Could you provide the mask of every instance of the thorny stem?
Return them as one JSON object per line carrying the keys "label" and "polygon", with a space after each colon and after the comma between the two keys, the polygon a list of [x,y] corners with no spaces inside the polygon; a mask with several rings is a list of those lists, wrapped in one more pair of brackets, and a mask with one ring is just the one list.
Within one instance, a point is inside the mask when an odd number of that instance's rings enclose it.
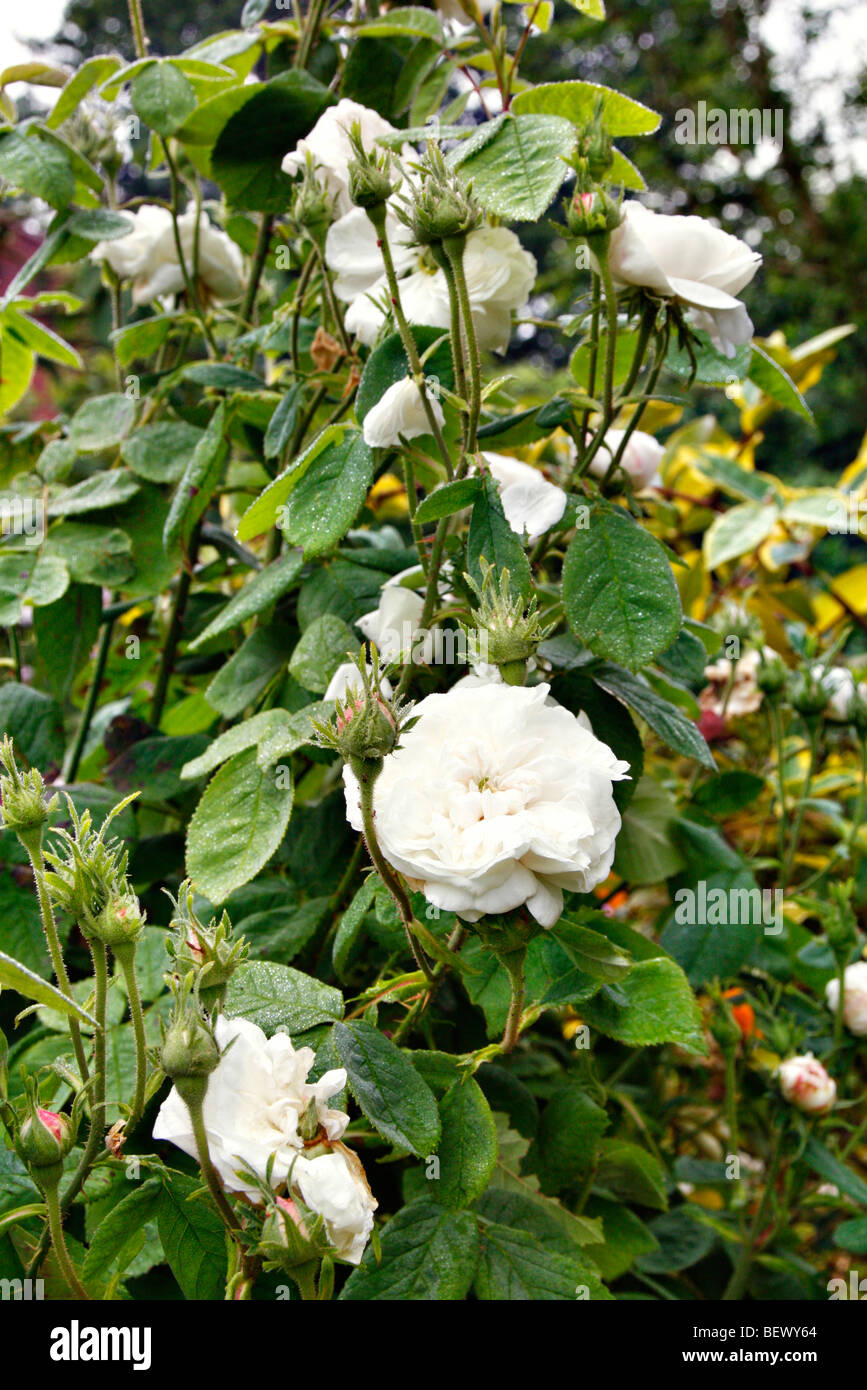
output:
{"label": "thorny stem", "polygon": [[263,213],[262,215],[247,288],[239,316],[240,320],[236,336],[240,336],[251,322],[257,291],[266,262],[274,221],[274,214]]}
{"label": "thorny stem", "polygon": [[380,877],[394,901],[400,914],[408,944],[418,967],[431,984],[434,978],[432,970],[416,941],[412,931],[413,913],[407,893],[381,852],[376,834],[374,822],[373,796],[375,783],[382,769],[382,761],[353,758],[349,763],[359,783],[364,838],[372,861]]}
{"label": "thorny stem", "polygon": [[313,44],[319,29],[326,0],[311,0],[308,12],[307,19],[295,56],[295,67],[301,69],[305,68],[309,60]]}
{"label": "thorny stem", "polygon": [[[451,967],[445,963],[441,963],[434,967],[434,978],[429,989],[419,995],[399,1024],[392,1037],[394,1043],[398,1045],[410,1031],[419,1017],[431,1004],[445,976]],[[451,934],[447,943],[448,949],[453,952],[459,951],[468,930],[459,924]]]}
{"label": "thorny stem", "polygon": [[175,657],[182,633],[186,608],[192,582],[192,574],[198,550],[200,531],[200,524],[196,524],[190,541],[189,568],[183,568],[180,573],[172,607],[168,631],[164,645],[150,712],[150,721],[155,727],[159,726],[174,665]]}
{"label": "thorny stem", "polygon": [[501,1047],[504,1052],[511,1052],[518,1039],[525,998],[525,978],[524,973],[527,948],[523,948],[498,957],[509,975],[511,990],[511,1001]]}
{"label": "thorny stem", "polygon": [[57,1181],[52,1184],[47,1184],[43,1189],[47,1211],[50,1239],[63,1275],[75,1299],[82,1301],[90,1301],[90,1296],[79,1279],[69,1254],[63,1231],[63,1220],[59,1198]]}
{"label": "thorny stem", "polygon": [[106,618],[104,622],[97,652],[93,675],[66,772],[66,780],[71,783],[75,781],[91,724],[98,702],[101,683],[104,675],[110,648],[114,620]]}
{"label": "thorny stem", "polygon": [[237,1235],[240,1228],[234,1212],[226,1197],[219,1178],[210,1158],[208,1141],[203,1112],[203,1096],[188,1093],[183,1098],[190,1113],[199,1164],[210,1192],[227,1229],[233,1237]]}
{"label": "thorny stem", "polygon": [[143,58],[147,56],[148,42],[145,31],[142,9],[140,0],[128,0],[128,11],[133,35],[136,58]]}
{"label": "thorny stem", "polygon": [[[61,992],[70,997],[71,990],[53,910],[44,877],[45,865],[41,844],[27,849],[35,882],[44,931],[53,969]],[[78,1020],[71,1015],[68,1018],[68,1027],[77,1065],[83,1082],[87,1081],[89,1074]]]}
{"label": "thorny stem", "polygon": [[114,949],[115,955],[122,970],[126,987],[135,1042],[136,1058],[135,1087],[132,1108],[124,1132],[129,1135],[141,1119],[144,1110],[147,1072],[147,1050],[142,1003],[135,970],[135,942]]}
{"label": "thorny stem", "polygon": [[481,368],[477,338],[463,262],[465,237],[449,238],[443,245],[449,259],[456,286],[462,327],[467,349],[468,367],[469,402],[470,412],[467,431],[466,451],[471,454],[475,452],[479,418],[481,410]]}
{"label": "thorny stem", "polygon": [[[189,303],[197,318],[210,353],[214,356],[219,356],[219,351],[211,330],[201,306],[195,284],[186,262],[181,241],[178,220],[180,212],[180,182],[175,162],[170,150],[168,140],[161,137],[161,144],[169,171],[171,192],[171,215],[175,248]],[[199,240],[196,236],[196,247]]]}
{"label": "thorny stem", "polygon": [[299,339],[300,321],[303,309],[303,303],[309,281],[317,263],[315,250],[313,250],[306,260],[296,283],[292,309],[293,309],[291,334],[291,357],[292,367],[296,377],[300,374],[300,358]]}
{"label": "thorny stem", "polygon": [[424,372],[416,342],[402,308],[398,281],[388,239],[384,206],[381,205],[367,210],[369,218],[377,233],[378,244],[385,268],[390,298],[397,326],[413,377],[419,390],[425,415],[449,479],[453,477],[452,463],[441,429],[436,417],[424,383]]}

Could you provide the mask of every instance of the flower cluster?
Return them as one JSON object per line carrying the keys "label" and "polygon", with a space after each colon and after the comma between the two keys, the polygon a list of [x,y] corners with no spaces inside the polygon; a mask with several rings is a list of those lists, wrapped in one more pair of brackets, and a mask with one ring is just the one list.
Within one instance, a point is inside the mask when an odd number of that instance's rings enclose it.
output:
{"label": "flower cluster", "polygon": [[[286,1184],[297,1189],[305,1205],[323,1216],[330,1241],[342,1258],[358,1264],[372,1229],[376,1205],[358,1165],[339,1143],[349,1121],[347,1113],[327,1105],[347,1085],[344,1069],[327,1070],[317,1081],[307,1081],[316,1056],[310,1047],[294,1048],[288,1035],[278,1032],[270,1039],[250,1020],[219,1016],[213,1029],[220,1052],[219,1063],[210,1074],[202,1110],[211,1160],[227,1190],[261,1202],[261,1184],[268,1182],[276,1189]],[[175,1086],[160,1108],[153,1137],[167,1140],[195,1158],[199,1156],[190,1111]],[[315,1117],[316,1133],[307,1141],[302,1134],[308,1114]]]}
{"label": "flower cluster", "polygon": [[[120,279],[132,281],[132,304],[140,305],[182,293],[186,282],[179,256],[171,212],[160,205],[144,204],[135,213],[122,213],[131,230],[125,236],[97,243],[90,255],[94,260],[106,262]],[[241,251],[226,233],[212,224],[205,213],[191,207],[177,218],[178,238],[187,273],[215,300],[230,301],[240,297],[244,284],[244,263]]]}

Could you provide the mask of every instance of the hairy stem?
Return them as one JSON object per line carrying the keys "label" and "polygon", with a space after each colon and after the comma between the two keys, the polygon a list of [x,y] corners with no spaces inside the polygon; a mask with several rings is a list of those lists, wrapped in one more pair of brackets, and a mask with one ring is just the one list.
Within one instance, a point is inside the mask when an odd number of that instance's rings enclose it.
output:
{"label": "hairy stem", "polygon": [[[45,881],[45,864],[41,845],[34,845],[28,852],[35,882],[44,932],[54,973],[62,993],[71,996],[71,984],[66,969],[52,905]],[[86,1083],[89,1074],[78,1020],[71,1014],[68,1018],[69,1033],[76,1061],[82,1081]]]}
{"label": "hairy stem", "polygon": [[64,1278],[70,1289],[74,1298],[81,1301],[90,1301],[90,1296],[79,1279],[69,1254],[63,1231],[63,1217],[61,1212],[57,1182],[52,1185],[47,1183],[43,1190],[46,1204],[51,1243],[54,1250]]}
{"label": "hairy stem", "polygon": [[122,970],[126,987],[135,1042],[136,1058],[135,1087],[131,1112],[125,1127],[125,1133],[129,1135],[141,1119],[144,1110],[147,1073],[147,1049],[142,1005],[135,967],[135,942],[115,949],[115,955]]}

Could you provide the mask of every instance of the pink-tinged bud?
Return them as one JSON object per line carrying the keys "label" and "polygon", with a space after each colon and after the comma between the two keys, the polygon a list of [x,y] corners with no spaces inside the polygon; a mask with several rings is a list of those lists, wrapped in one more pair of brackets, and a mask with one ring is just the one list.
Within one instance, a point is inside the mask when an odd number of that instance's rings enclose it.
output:
{"label": "pink-tinged bud", "polygon": [[309,1238],[307,1229],[302,1214],[293,1199],[277,1196],[276,1201],[278,1206],[292,1221],[300,1233],[305,1239]]}
{"label": "pink-tinged bud", "polygon": [[74,1138],[68,1117],[39,1107],[35,1103],[35,1096],[31,1095],[27,1112],[21,1124],[18,1139],[21,1155],[32,1170],[60,1170],[63,1158],[72,1146]]}
{"label": "pink-tinged bud", "polygon": [[593,211],[596,195],[590,191],[576,195],[574,202],[576,209],[587,214]]}
{"label": "pink-tinged bud", "polygon": [[37,1114],[42,1123],[54,1136],[58,1143],[62,1143],[64,1135],[64,1130],[62,1118],[59,1114],[41,1108],[37,1108]]}
{"label": "pink-tinged bud", "polygon": [[835,1105],[837,1094],[836,1083],[823,1066],[811,1053],[786,1059],[779,1067],[779,1078],[781,1091],[785,1099],[805,1113],[817,1115],[827,1114]]}

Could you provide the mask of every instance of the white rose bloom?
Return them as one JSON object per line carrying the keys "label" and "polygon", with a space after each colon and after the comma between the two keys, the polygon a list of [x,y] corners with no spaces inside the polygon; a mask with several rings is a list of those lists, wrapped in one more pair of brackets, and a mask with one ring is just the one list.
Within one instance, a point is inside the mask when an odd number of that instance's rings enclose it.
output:
{"label": "white rose bloom", "polygon": [[[365,416],[363,423],[363,439],[370,447],[392,447],[400,445],[401,437],[407,440],[432,433],[425,409],[420,388],[412,377],[407,377],[391,386]],[[444,423],[444,415],[438,399],[424,386],[424,391],[435,419],[441,427]]]}
{"label": "white rose bloom", "polygon": [[752,340],[753,326],[746,309],[736,295],[753,279],[762,258],[741,240],[696,216],[665,215],[652,211],[633,199],[623,205],[624,221],[611,232],[609,258],[611,272],[617,286],[640,285],[664,297],[674,297],[690,307],[695,326],[708,332],[717,350],[732,358],[736,347]]}
{"label": "white rose bloom", "polygon": [[[363,694],[363,684],[358,665],[352,662],[347,662],[341,664],[334,673],[323,696],[324,700],[339,700],[345,703],[351,693],[359,695]],[[384,696],[389,699],[393,696],[393,688],[386,678],[380,678],[380,687]],[[372,673],[372,668],[368,666],[368,671]]]}
{"label": "white rose bloom", "polygon": [[863,698],[867,699],[867,684],[863,683],[856,686],[856,680],[851,670],[843,666],[824,667],[820,662],[812,666],[811,675],[821,683],[828,696],[828,701],[825,713],[827,718],[847,723],[849,708],[857,692]]}
{"label": "white rose bloom", "polygon": [[155,244],[167,229],[171,236],[172,228],[171,214],[167,209],[157,205],[144,204],[134,212],[124,212],[120,215],[129,223],[131,231],[126,236],[98,242],[90,253],[91,259],[106,262],[120,279],[133,279],[143,273],[148,262]]}
{"label": "white rose bloom", "polygon": [[[854,1036],[867,1036],[867,961],[862,960],[848,966],[844,971],[843,1010],[843,1017],[845,1025]],[[833,979],[826,986],[826,999],[829,1008],[835,1015],[838,1007],[840,989],[838,979]]]}
{"label": "white rose bloom", "polygon": [[[424,601],[421,594],[404,586],[400,581],[406,571],[392,577],[383,587],[377,608],[357,619],[356,624],[366,639],[375,644],[384,663],[388,664],[409,653],[421,628]],[[428,636],[418,644],[415,653],[418,660],[429,664],[432,651],[432,637]]]}
{"label": "white rose bloom", "polygon": [[824,1067],[810,1052],[804,1055],[791,1057],[782,1063],[778,1069],[781,1091],[785,1099],[804,1112],[810,1114],[824,1114],[829,1112],[835,1104],[837,1092],[836,1084]]}
{"label": "white rose bloom", "polygon": [[511,457],[492,452],[483,452],[482,457],[497,485],[505,516],[511,529],[522,538],[526,532],[531,544],[562,519],[568,498],[563,490],[548,481],[538,469]]}
{"label": "white rose bloom", "polygon": [[[335,210],[338,216],[358,210],[367,221],[362,209],[354,209],[349,196],[349,162],[355,158],[348,134],[355,123],[359,123],[362,143],[366,151],[371,151],[379,137],[397,135],[397,129],[375,111],[345,97],[324,112],[308,135],[282,161],[282,170],[291,177],[305,169],[307,153],[312,156],[317,182],[335,199]],[[413,152],[404,146],[403,155]]]}
{"label": "white rose bloom", "polygon": [[722,657],[705,667],[704,676],[711,683],[700,692],[699,701],[701,708],[711,711],[721,717],[725,715],[737,718],[756,712],[763,703],[763,692],[758,688],[757,675],[763,660],[768,661],[776,658],[776,653],[768,646],[761,651],[752,648],[734,663],[735,675],[730,687],[733,663],[729,658]]}
{"label": "white rose bloom", "polygon": [[[619,465],[632,480],[638,490],[657,485],[661,481],[658,469],[666,449],[653,436],[636,429],[629,438]],[[623,440],[625,430],[613,429],[607,430],[599,450],[590,464],[589,472],[596,477],[604,477]]]}
{"label": "white rose bloom", "polygon": [[310,1159],[300,1158],[293,1171],[293,1182],[306,1206],[323,1217],[328,1238],[342,1258],[355,1265],[359,1264],[374,1224],[373,1214],[378,1205],[368,1187],[363,1167],[357,1157],[340,1145],[335,1151]]}
{"label": "white rose bloom", "polygon": [[[503,351],[508,345],[511,332],[511,313],[525,304],[535,281],[537,270],[535,258],[522,247],[516,235],[505,227],[482,227],[470,233],[466,241],[464,268],[472,315],[480,347]],[[334,291],[351,306],[346,316],[346,327],[368,345],[373,343],[385,317],[379,303],[387,283],[373,228],[366,216],[359,220],[357,209],[331,226],[326,239],[325,258],[335,276]],[[421,251],[408,245],[409,233],[395,218],[387,222],[389,241],[400,282],[401,303],[409,322],[449,330],[451,321],[447,282],[442,270],[429,266]]]}
{"label": "white rose bloom", "polygon": [[[244,287],[244,262],[240,249],[224,231],[212,225],[203,211],[199,216],[198,257],[198,280],[216,300],[231,300],[239,297]],[[184,279],[178,257],[173,228],[170,219],[154,242],[144,266],[137,275],[133,285],[133,303],[139,305],[160,297],[177,294],[185,288]],[[192,277],[194,272],[197,212],[193,207],[178,218],[179,238],[188,274]]]}
{"label": "white rose bloom", "polygon": [[[316,1084],[305,1081],[316,1056],[311,1048],[294,1049],[289,1037],[279,1032],[269,1039],[260,1028],[245,1019],[218,1017],[214,1032],[221,1051],[221,1059],[209,1079],[203,1107],[210,1157],[225,1187],[256,1200],[257,1188],[235,1172],[246,1165],[264,1180],[269,1159],[274,1156],[271,1183],[276,1187],[284,1182],[303,1147],[298,1126],[311,1100],[315,1100],[318,1117],[331,1141],[341,1138],[349,1119],[344,1112],[328,1109],[326,1101],[345,1087],[347,1074],[341,1069],[329,1071]],[[170,1141],[194,1158],[198,1157],[189,1111],[174,1086],[160,1109],[153,1132],[154,1138]]]}
{"label": "white rose bloom", "polygon": [[[387,759],[375,786],[374,803],[380,846],[388,861],[435,905],[473,922],[487,913],[505,913],[524,905],[543,926],[555,925],[563,909],[563,889],[586,893],[609,874],[621,820],[613,798],[612,782],[628,776],[628,768],[570,712],[548,700],[548,685],[525,688],[483,683],[429,696],[414,709],[419,721],[402,739],[402,747]],[[344,771],[348,818],[355,829],[361,827],[358,783],[348,767]]]}

